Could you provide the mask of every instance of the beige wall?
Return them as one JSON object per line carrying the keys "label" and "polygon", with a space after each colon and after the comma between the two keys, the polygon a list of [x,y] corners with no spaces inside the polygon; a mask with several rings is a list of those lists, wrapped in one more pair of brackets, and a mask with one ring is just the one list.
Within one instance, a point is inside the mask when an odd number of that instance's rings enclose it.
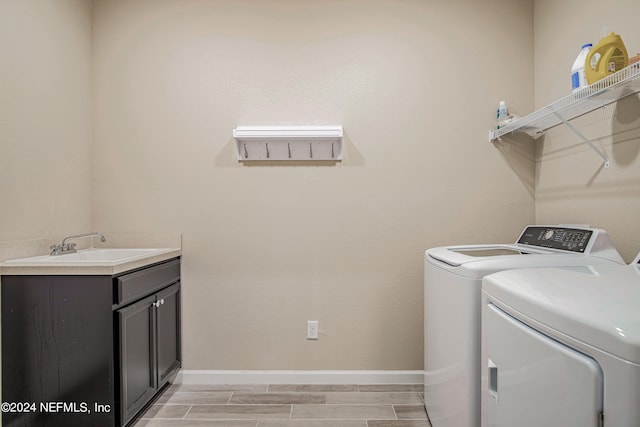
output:
{"label": "beige wall", "polygon": [[[164,0],[107,0],[94,4],[94,87],[93,228],[105,231],[182,231],[184,262],[184,366],[188,369],[422,369],[423,250],[440,244],[512,240],[524,225],[533,221],[533,153],[531,144],[491,145],[487,136],[499,99],[508,99],[513,110],[532,110],[533,104],[533,69],[532,2],[507,0],[450,2],[407,0],[273,0]],[[234,126],[264,124],[343,124],[347,146],[344,161],[336,165],[240,165],[234,158],[232,132]],[[320,341],[305,341],[306,320],[320,320]],[[513,50],[507,65],[500,59]]]}
{"label": "beige wall", "polygon": [[91,218],[91,193],[92,77],[92,2],[87,0],[58,0],[54,2],[35,0],[3,0],[0,9],[0,242],[57,236],[89,230]]}
{"label": "beige wall", "polygon": [[[601,159],[564,126],[551,130],[537,143],[536,182],[536,220],[543,223],[566,222],[588,223],[608,230],[622,255],[630,262],[640,249],[640,137],[640,97],[634,94],[622,102],[594,112],[575,121],[576,128],[606,152],[611,161],[611,168],[603,169]],[[605,3],[592,0],[583,1],[571,0],[559,2],[552,0],[535,0],[535,108],[540,108],[570,93],[570,68],[582,44],[590,42],[596,44],[604,27],[621,34],[630,55],[640,53],[640,28],[636,19],[640,14],[640,3],[636,0],[615,0]]]}
{"label": "beige wall", "polygon": [[38,0],[4,0],[1,5],[0,16],[0,150],[0,241],[61,236],[90,230],[91,218],[92,62],[92,2],[87,0],[42,1]]}
{"label": "beige wall", "polygon": [[[121,231],[176,231],[184,233],[184,366],[190,369],[420,369],[422,365],[422,251],[444,243],[507,241],[535,217],[537,222],[587,222],[607,229],[628,261],[638,251],[640,196],[638,95],[578,120],[576,125],[608,153],[613,166],[604,170],[598,157],[561,126],[535,144],[519,138],[492,146],[485,141],[498,100],[506,99],[512,112],[523,115],[569,93],[569,70],[581,43],[597,40],[604,25],[622,34],[631,54],[640,51],[640,31],[635,22],[640,6],[635,0],[615,0],[606,7],[594,1],[464,1],[453,5],[432,1],[295,1],[99,0],[94,3],[82,0],[30,1],[3,1],[0,17],[0,94],[0,194],[2,198],[0,240],[51,237],[94,229]],[[346,134],[346,159],[339,165],[243,166],[234,161],[231,131],[235,126],[258,124],[343,124]],[[305,320],[320,320],[320,341],[305,341]],[[533,179],[533,146],[537,151]]]}

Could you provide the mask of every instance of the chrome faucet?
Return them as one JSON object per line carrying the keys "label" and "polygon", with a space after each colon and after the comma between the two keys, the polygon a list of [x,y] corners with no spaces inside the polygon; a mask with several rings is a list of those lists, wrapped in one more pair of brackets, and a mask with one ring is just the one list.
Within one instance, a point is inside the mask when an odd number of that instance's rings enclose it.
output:
{"label": "chrome faucet", "polygon": [[68,236],[63,239],[62,243],[57,245],[53,245],[50,247],[51,251],[50,255],[59,255],[73,253],[77,253],[76,247],[76,243],[67,243],[67,240],[88,237],[100,237],[100,242],[106,242],[106,238],[100,233],[90,233],[82,234],[78,235]]}

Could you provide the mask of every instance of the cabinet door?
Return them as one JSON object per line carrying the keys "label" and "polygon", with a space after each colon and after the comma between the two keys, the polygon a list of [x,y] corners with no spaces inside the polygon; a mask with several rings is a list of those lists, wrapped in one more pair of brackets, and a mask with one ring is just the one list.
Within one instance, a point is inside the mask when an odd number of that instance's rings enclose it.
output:
{"label": "cabinet door", "polygon": [[180,303],[180,284],[178,283],[163,290],[157,294],[157,339],[158,373],[158,386],[159,388],[168,382],[181,366]]}
{"label": "cabinet door", "polygon": [[121,421],[124,426],[154,395],[158,388],[156,378],[155,350],[156,346],[155,338],[156,334],[156,312],[155,307],[156,295],[152,295],[118,311],[119,332],[120,340],[120,399]]}

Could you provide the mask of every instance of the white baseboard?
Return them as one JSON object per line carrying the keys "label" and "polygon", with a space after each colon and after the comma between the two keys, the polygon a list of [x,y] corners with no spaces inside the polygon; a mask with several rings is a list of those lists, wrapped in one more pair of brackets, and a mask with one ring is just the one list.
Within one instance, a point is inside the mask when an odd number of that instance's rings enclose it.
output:
{"label": "white baseboard", "polygon": [[424,370],[383,370],[379,371],[361,370],[244,370],[181,370],[177,376],[175,382],[181,384],[422,384],[424,380]]}

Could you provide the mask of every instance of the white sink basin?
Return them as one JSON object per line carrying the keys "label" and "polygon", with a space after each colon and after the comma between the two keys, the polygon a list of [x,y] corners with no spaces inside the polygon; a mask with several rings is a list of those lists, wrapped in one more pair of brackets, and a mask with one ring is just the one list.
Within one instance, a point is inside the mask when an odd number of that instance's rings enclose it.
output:
{"label": "white sink basin", "polygon": [[3,261],[8,264],[85,264],[115,263],[133,260],[150,256],[169,250],[162,248],[109,248],[107,249],[94,249],[80,250],[76,253],[52,256],[48,255],[17,259]]}

